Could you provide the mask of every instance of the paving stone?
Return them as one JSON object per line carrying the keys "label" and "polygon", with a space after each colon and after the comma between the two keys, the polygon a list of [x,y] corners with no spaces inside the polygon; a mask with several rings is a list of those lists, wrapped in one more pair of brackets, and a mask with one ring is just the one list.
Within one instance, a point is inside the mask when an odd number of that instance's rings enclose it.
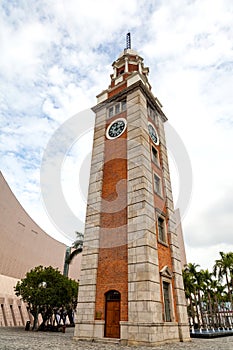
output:
{"label": "paving stone", "polygon": [[65,333],[59,332],[38,332],[26,331],[21,327],[0,327],[0,350],[23,350],[27,349],[34,350],[43,349],[64,350],[123,350],[168,350],[233,350],[233,336],[215,338],[213,339],[193,339],[189,342],[181,343],[172,343],[160,345],[155,347],[137,346],[124,346],[117,344],[102,343],[79,341],[73,339],[74,328],[67,328]]}

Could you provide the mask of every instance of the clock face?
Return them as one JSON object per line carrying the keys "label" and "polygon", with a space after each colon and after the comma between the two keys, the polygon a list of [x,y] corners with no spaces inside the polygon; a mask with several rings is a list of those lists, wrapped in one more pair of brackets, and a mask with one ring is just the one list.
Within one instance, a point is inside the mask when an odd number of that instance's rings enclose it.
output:
{"label": "clock face", "polygon": [[125,131],[127,123],[125,119],[121,118],[119,118],[111,123],[108,127],[106,133],[106,137],[109,139],[113,139],[119,137]]}
{"label": "clock face", "polygon": [[148,128],[149,134],[154,144],[157,145],[159,144],[159,138],[156,131],[154,127],[150,122],[148,125]]}

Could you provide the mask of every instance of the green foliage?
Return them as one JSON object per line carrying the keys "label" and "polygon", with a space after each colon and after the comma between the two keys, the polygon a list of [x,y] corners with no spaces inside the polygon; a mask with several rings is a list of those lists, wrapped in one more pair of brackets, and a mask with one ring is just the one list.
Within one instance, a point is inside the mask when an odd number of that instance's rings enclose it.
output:
{"label": "green foliage", "polygon": [[208,270],[199,269],[199,265],[192,263],[187,264],[183,271],[183,277],[186,294],[187,296],[196,291],[200,290],[204,293],[208,291],[210,293],[214,292],[216,295],[217,290],[221,290],[223,299],[226,299],[226,293],[228,293],[229,299],[228,301],[232,302],[233,282],[233,252],[225,253],[219,252],[221,258],[216,260],[213,266],[213,272],[209,272]]}
{"label": "green foliage", "polygon": [[214,275],[218,277],[218,280],[222,282],[225,278],[228,292],[229,299],[232,305],[232,292],[233,282],[232,284],[233,278],[233,253],[231,252],[227,253],[221,252],[219,253],[221,257],[221,258],[216,260],[214,265],[213,270]]}
{"label": "green foliage", "polygon": [[222,326],[221,322],[223,322],[223,315],[226,309],[232,309],[233,278],[233,252],[227,253],[220,252],[221,258],[216,260],[212,271],[200,269],[200,266],[194,263],[188,263],[183,270],[183,277],[185,293],[187,303],[189,319],[191,325],[197,324],[198,328],[207,326],[206,322],[209,321],[209,326],[213,327],[217,325]]}
{"label": "green foliage", "polygon": [[70,311],[68,310],[75,309],[77,304],[78,287],[78,283],[61,274],[58,270],[50,266],[48,267],[38,266],[27,273],[25,278],[18,282],[15,287],[15,294],[22,297],[23,301],[28,303],[29,310],[34,317],[34,323],[33,327],[35,329],[39,313],[41,313],[44,325],[59,309]]}

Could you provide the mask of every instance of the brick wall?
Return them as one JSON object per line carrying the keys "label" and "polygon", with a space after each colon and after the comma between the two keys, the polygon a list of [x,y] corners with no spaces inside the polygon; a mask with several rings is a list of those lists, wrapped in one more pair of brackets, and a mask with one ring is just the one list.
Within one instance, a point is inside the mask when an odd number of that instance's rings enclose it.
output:
{"label": "brick wall", "polygon": [[[127,249],[127,187],[126,183],[127,175],[127,164],[126,141],[127,131],[118,138],[113,140],[105,140],[105,153],[103,175],[102,200],[103,198],[100,226],[100,246],[98,262],[97,284],[96,297],[96,312],[101,312],[103,320],[105,315],[105,293],[111,290],[117,290],[121,295],[121,320],[126,321],[128,317],[128,272]],[[108,213],[108,203],[111,207],[111,211]],[[126,112],[120,116],[126,118]],[[114,119],[110,119],[111,123]]]}

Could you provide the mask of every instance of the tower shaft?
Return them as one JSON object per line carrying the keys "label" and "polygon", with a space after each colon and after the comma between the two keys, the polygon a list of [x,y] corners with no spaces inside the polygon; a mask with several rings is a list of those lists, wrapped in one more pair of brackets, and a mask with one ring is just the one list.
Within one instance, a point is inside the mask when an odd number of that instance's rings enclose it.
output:
{"label": "tower shaft", "polygon": [[93,109],[96,115],[89,189],[86,217],[82,263],[78,303],[78,311],[75,335],[76,339],[105,339],[114,338],[126,344],[143,344],[152,345],[167,341],[189,340],[189,332],[186,306],[183,285],[179,249],[176,232],[176,227],[164,129],[164,123],[167,119],[162,111],[160,102],[153,96],[148,79],[149,68],[144,67],[143,60],[133,49],[127,48],[113,64],[110,87],[97,96],[98,102]]}

